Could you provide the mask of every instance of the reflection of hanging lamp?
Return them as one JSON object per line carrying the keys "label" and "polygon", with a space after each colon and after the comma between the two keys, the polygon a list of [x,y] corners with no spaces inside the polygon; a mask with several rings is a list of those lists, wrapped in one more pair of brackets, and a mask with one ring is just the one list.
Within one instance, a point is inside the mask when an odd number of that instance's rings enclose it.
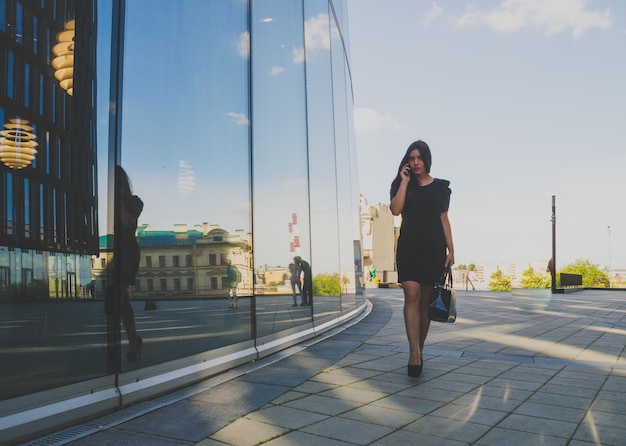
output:
{"label": "reflection of hanging lamp", "polygon": [[51,64],[55,70],[55,76],[59,82],[61,87],[71,96],[73,93],[74,49],[75,25],[75,20],[69,20],[65,25],[64,31],[59,32],[56,37],[58,42],[51,50],[56,57],[52,60]]}
{"label": "reflection of hanging lamp", "polygon": [[17,169],[21,169],[31,164],[38,152],[35,148],[38,144],[35,140],[37,136],[32,132],[33,127],[29,125],[29,121],[17,118],[18,119],[11,119],[8,123],[4,124],[5,130],[0,131],[0,160],[10,168]]}

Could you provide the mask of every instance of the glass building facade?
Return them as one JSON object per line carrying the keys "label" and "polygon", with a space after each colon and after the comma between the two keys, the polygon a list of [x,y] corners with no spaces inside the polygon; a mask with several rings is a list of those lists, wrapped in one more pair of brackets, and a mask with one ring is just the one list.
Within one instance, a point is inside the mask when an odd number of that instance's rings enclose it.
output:
{"label": "glass building facade", "polygon": [[[346,7],[346,0],[0,0],[0,395],[0,443],[13,442],[183,386],[295,344],[349,320],[366,307],[361,281],[361,250]],[[310,305],[303,305],[298,285],[311,292]]]}

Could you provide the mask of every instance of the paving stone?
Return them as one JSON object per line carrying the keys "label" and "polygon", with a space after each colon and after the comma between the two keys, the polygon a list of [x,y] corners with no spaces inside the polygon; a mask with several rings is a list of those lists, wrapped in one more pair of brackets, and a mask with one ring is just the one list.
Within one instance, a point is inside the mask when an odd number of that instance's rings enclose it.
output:
{"label": "paving stone", "polygon": [[422,415],[414,412],[410,412],[383,407],[365,405],[344,413],[340,415],[340,417],[362,422],[378,424],[395,428],[403,427],[421,417]]}
{"label": "paving stone", "polygon": [[447,404],[430,413],[430,415],[445,418],[475,423],[490,426],[494,426],[508,415],[508,412],[458,404]]}
{"label": "paving stone", "polygon": [[357,402],[363,404],[367,404],[385,397],[389,395],[386,393],[360,389],[349,386],[344,386],[319,393],[320,396],[325,396],[333,398]]}
{"label": "paving stone", "polygon": [[487,433],[474,444],[478,446],[501,446],[505,445],[526,446],[535,446],[539,445],[546,446],[564,446],[567,444],[564,439],[559,437],[514,430],[510,429],[505,429],[496,427]]}
{"label": "paving stone", "polygon": [[319,414],[309,411],[297,409],[292,407],[280,406],[272,406],[266,408],[260,409],[247,415],[246,418],[257,421],[275,425],[291,429],[297,429],[323,420],[329,416]]}
{"label": "paving stone", "polygon": [[585,415],[585,410],[570,408],[561,406],[557,407],[553,405],[540,404],[529,402],[525,402],[514,410],[515,414],[527,415],[532,416],[575,423],[579,423]]}
{"label": "paving stone", "polygon": [[511,414],[501,421],[497,426],[501,428],[509,429],[551,436],[562,437],[566,439],[570,439],[577,428],[578,424],[574,423],[538,417],[534,417],[525,415]]}
{"label": "paving stone", "polygon": [[467,442],[471,444],[484,435],[490,429],[489,425],[473,423],[469,421],[449,418],[444,418],[431,415],[427,415],[406,426],[402,429],[417,432],[421,435],[429,435],[435,437]]}
{"label": "paving stone", "polygon": [[371,423],[367,423],[339,417],[333,417],[301,429],[304,432],[327,438],[363,445],[369,444],[393,432],[394,428]]}
{"label": "paving stone", "polygon": [[231,445],[242,446],[254,446],[279,436],[289,431],[289,429],[244,418],[240,418],[212,435],[211,439],[217,440]]}
{"label": "paving stone", "polygon": [[326,415],[336,415],[362,405],[361,403],[347,401],[316,395],[312,395],[286,403],[285,406],[306,410]]}
{"label": "paving stone", "polygon": [[610,446],[624,446],[625,432],[624,427],[616,428],[605,426],[600,427],[589,420],[585,420],[585,422],[581,424],[571,440],[584,441],[595,445]]}

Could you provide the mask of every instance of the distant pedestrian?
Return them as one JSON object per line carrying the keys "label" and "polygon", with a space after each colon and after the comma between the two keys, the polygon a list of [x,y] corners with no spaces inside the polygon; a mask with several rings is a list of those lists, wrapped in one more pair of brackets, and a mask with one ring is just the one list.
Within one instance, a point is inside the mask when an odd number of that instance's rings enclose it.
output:
{"label": "distant pedestrian", "polygon": [[410,349],[408,367],[408,375],[412,377],[420,377],[423,366],[423,349],[430,325],[428,314],[428,306],[434,295],[434,283],[440,279],[445,268],[454,264],[454,250],[450,223],[448,213],[451,191],[449,187],[450,181],[435,178],[430,175],[432,160],[430,147],[422,140],[413,143],[409,146],[401,162],[396,176],[391,185],[390,195],[391,199],[390,208],[393,215],[403,215],[397,246],[396,260],[398,272],[398,279],[404,291],[404,312],[405,326]]}
{"label": "distant pedestrian", "polygon": [[[290,273],[290,282],[292,291],[293,307],[297,306],[297,296],[302,296],[302,289],[301,276],[302,270],[299,264],[294,262],[290,263],[289,267]],[[296,295],[296,288],[298,289],[298,293]]]}
{"label": "distant pedestrian", "polygon": [[294,257],[294,262],[300,266],[302,270],[303,276],[303,280],[301,296],[301,306],[311,306],[312,304],[313,289],[312,284],[312,276],[311,267],[309,263],[304,260],[299,256]]}
{"label": "distant pedestrian", "polygon": [[237,295],[237,289],[238,285],[241,281],[241,274],[237,267],[233,265],[229,259],[228,264],[226,271],[227,275],[228,286],[229,286],[228,290],[229,304],[230,308],[238,308]]}

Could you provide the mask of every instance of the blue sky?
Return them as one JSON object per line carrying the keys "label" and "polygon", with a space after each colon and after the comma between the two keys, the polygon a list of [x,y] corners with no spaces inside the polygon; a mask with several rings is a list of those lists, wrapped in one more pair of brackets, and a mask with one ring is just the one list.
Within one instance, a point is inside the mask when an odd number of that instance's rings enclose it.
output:
{"label": "blue sky", "polygon": [[457,263],[498,264],[540,262],[551,257],[551,221],[552,195],[556,195],[557,268],[581,257],[611,268],[626,268],[626,145],[624,134],[626,111],[626,2],[603,0],[478,0],[472,1],[348,0],[352,79],[355,98],[355,122],[361,192],[370,204],[389,202],[389,186],[408,144],[420,138],[428,142],[433,153],[432,175],[450,180],[453,192],[450,213],[455,241]]}

